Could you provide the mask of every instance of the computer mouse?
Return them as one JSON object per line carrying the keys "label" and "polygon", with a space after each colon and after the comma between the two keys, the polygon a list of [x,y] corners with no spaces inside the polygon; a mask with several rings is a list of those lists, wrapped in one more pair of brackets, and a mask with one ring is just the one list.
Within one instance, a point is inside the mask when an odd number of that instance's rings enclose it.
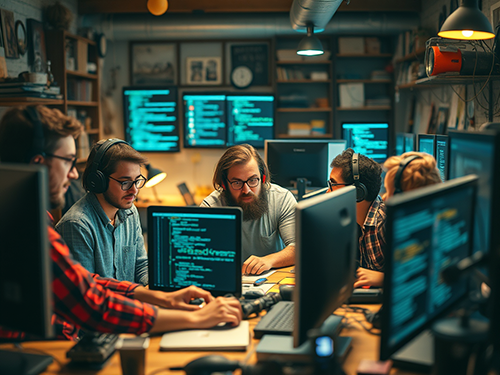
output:
{"label": "computer mouse", "polygon": [[245,291],[247,292],[243,293],[243,297],[246,299],[256,299],[261,297],[265,295],[264,294],[262,291],[258,290],[254,290],[250,291]]}
{"label": "computer mouse", "polygon": [[194,305],[200,305],[204,302],[206,301],[202,298],[197,298],[195,299],[194,299],[190,301],[189,300],[189,304]]}
{"label": "computer mouse", "polygon": [[280,295],[283,301],[293,301],[293,291],[295,287],[294,285],[280,285],[279,290]]}
{"label": "computer mouse", "polygon": [[233,371],[241,367],[238,361],[230,360],[222,356],[218,355],[210,355],[201,357],[194,360],[185,365],[183,369],[187,375],[205,375],[211,374],[214,372],[218,372]]}

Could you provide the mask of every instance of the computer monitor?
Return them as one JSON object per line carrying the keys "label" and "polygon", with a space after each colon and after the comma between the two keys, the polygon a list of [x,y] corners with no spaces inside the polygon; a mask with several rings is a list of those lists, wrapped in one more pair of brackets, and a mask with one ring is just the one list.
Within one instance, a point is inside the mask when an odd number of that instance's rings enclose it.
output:
{"label": "computer monitor", "polygon": [[241,255],[242,239],[241,235],[242,211],[239,207],[210,208],[204,207],[186,207],[149,206],[148,211],[148,239],[149,287],[156,290],[173,291],[192,285],[208,290],[215,296],[222,296],[229,293],[239,297],[241,293]]}
{"label": "computer monitor", "polygon": [[[52,269],[49,251],[47,211],[49,207],[48,200],[48,174],[46,168],[40,165],[27,165],[0,163],[0,236],[2,244],[0,250],[0,326],[6,329],[26,332],[37,338],[51,338],[54,334],[52,323]],[[0,351],[0,373],[21,373],[39,373],[52,361],[51,357],[7,351]],[[20,372],[29,368],[34,372]]]}
{"label": "computer monitor", "polygon": [[449,153],[449,139],[447,135],[436,135],[435,150],[435,155],[437,167],[439,169],[440,175],[442,181],[446,181],[448,179]]}
{"label": "computer monitor", "polygon": [[184,123],[183,129],[184,131],[184,148],[225,148],[227,138],[226,133],[227,129],[226,125],[227,121],[226,116],[226,94],[218,93],[187,93],[183,95]]}
{"label": "computer monitor", "polygon": [[408,152],[415,151],[415,134],[411,133],[404,133],[404,143],[405,145],[404,152]]}
{"label": "computer monitor", "polygon": [[423,152],[435,157],[435,135],[429,134],[418,134],[417,139],[417,148],[418,152]]}
{"label": "computer monitor", "polygon": [[346,140],[266,140],[265,145],[265,160],[271,174],[272,182],[284,187],[295,187],[295,182],[299,179],[307,179],[307,186],[312,189],[316,189],[325,187],[331,171],[330,164],[332,160],[346,149]]}
{"label": "computer monitor", "polygon": [[252,94],[242,95],[227,95],[227,124],[228,128],[227,141],[227,146],[230,146],[247,143],[257,148],[263,148],[265,139],[274,139],[275,105],[275,99],[274,95],[266,94]]}
{"label": "computer monitor", "polygon": [[356,267],[356,255],[358,251],[358,243],[356,217],[356,191],[354,187],[349,186],[324,195],[315,197],[299,202],[296,207],[296,246],[295,250],[296,262],[295,268],[296,284],[293,295],[294,303],[294,329],[293,333],[294,347],[298,347],[308,340],[307,332],[311,329],[320,327],[325,320],[329,316],[349,298],[352,293]]}
{"label": "computer monitor", "polygon": [[342,123],[343,137],[347,142],[347,147],[352,149],[356,152],[364,155],[374,160],[379,163],[383,162],[387,159],[389,150],[388,145],[388,139],[389,135],[388,131],[389,127],[389,123]]}
{"label": "computer monitor", "polygon": [[177,87],[123,87],[123,99],[125,134],[126,141],[135,149],[140,152],[177,152],[180,150],[179,143],[179,127],[177,109]]}
{"label": "computer monitor", "polygon": [[[468,294],[468,282],[464,277],[451,286],[444,283],[440,276],[440,271],[452,262],[461,260],[471,254],[474,233],[473,229],[475,204],[477,189],[477,175],[465,177],[426,187],[395,196],[386,201],[387,211],[386,231],[387,247],[384,270],[384,294],[380,351],[380,360],[387,360],[397,351],[430,326],[432,322],[441,317],[458,305]],[[433,359],[416,357],[416,362],[429,363]]]}
{"label": "computer monitor", "polygon": [[402,155],[405,151],[405,138],[403,133],[397,133],[396,136],[396,142],[395,155],[397,156]]}
{"label": "computer monitor", "polygon": [[450,166],[449,175],[451,179],[471,174],[475,174],[479,176],[479,182],[478,195],[476,209],[476,214],[474,252],[479,251],[488,252],[490,248],[494,243],[492,239],[497,228],[491,226],[498,213],[491,208],[494,207],[499,207],[500,196],[498,193],[500,190],[500,133],[489,132],[477,133],[449,131],[450,143],[450,153],[449,162]]}

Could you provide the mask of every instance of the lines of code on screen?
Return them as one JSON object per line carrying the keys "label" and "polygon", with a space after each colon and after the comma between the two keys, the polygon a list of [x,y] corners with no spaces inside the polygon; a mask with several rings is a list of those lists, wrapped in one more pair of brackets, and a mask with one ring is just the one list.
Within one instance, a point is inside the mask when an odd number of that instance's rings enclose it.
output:
{"label": "lines of code on screen", "polygon": [[379,163],[384,162],[388,156],[388,123],[383,123],[379,124],[375,123],[355,123],[357,124],[342,123],[344,139],[347,141],[347,146],[353,149],[354,151],[372,159]]}
{"label": "lines of code on screen", "polygon": [[235,290],[235,268],[241,265],[236,263],[236,216],[223,214],[206,214],[164,213],[153,213],[154,223],[154,248],[148,250],[154,252],[155,266],[153,285],[157,287],[178,288],[194,285],[209,290]]}
{"label": "lines of code on screen", "polygon": [[206,95],[184,95],[184,106],[185,110],[184,127],[185,147],[226,147],[226,106],[225,95]]}
{"label": "lines of code on screen", "polygon": [[124,89],[124,100],[126,137],[131,146],[140,152],[149,151],[179,151],[179,135],[177,109],[177,94],[175,89],[135,89]]}

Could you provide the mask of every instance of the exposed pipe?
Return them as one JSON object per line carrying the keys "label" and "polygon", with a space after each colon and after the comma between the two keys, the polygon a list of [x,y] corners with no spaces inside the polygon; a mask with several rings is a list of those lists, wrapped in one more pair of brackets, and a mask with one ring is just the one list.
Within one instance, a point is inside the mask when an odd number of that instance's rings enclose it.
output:
{"label": "exposed pipe", "polygon": [[308,24],[312,24],[315,30],[324,29],[341,4],[343,0],[294,0],[290,10],[290,21],[294,30],[306,30]]}
{"label": "exposed pipe", "polygon": [[[254,13],[224,15],[216,14],[167,14],[157,17],[147,14],[122,14],[110,16],[100,15],[88,15],[82,16],[82,26],[98,28],[111,40],[119,41],[138,40],[169,40],[244,39],[271,38],[275,36],[297,35],[297,31],[292,28],[289,15],[285,13]],[[413,29],[419,27],[419,16],[413,13],[377,13],[342,12],[335,15],[325,27],[324,33],[340,35],[355,34],[396,34],[402,31]]]}

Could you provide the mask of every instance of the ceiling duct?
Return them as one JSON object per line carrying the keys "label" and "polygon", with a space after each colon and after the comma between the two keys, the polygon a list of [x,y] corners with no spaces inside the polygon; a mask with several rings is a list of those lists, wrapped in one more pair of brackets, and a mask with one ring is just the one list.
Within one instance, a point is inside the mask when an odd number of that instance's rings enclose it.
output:
{"label": "ceiling duct", "polygon": [[324,29],[341,4],[343,0],[294,0],[291,7],[290,14],[290,21],[294,30],[299,31],[307,31],[307,25],[313,24],[315,30],[320,31]]}

